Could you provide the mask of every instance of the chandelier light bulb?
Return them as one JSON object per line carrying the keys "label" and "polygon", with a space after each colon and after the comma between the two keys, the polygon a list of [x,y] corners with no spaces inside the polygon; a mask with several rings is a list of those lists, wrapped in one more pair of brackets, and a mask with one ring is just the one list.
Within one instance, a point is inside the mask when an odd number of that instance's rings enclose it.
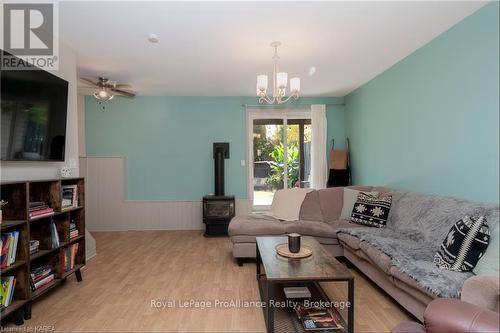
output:
{"label": "chandelier light bulb", "polygon": [[290,79],[290,90],[292,93],[296,93],[300,92],[300,78],[296,77]]}
{"label": "chandelier light bulb", "polygon": [[277,74],[277,87],[280,89],[285,89],[287,86],[288,78],[288,74],[285,72],[280,72],[278,73]]}
{"label": "chandelier light bulb", "polygon": [[266,75],[258,75],[257,78],[257,90],[259,91],[263,91],[263,92],[267,91],[268,85],[268,76]]}

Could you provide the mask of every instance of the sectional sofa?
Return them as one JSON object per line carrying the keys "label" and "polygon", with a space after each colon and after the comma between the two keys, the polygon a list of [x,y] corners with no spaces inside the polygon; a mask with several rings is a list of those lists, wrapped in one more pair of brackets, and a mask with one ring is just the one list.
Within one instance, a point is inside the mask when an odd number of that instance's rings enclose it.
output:
{"label": "sectional sofa", "polygon": [[393,200],[386,228],[365,227],[340,219],[343,202],[344,188],[340,187],[313,191],[307,194],[301,206],[299,221],[280,221],[270,216],[257,214],[235,217],[229,225],[229,233],[233,248],[233,255],[240,263],[243,258],[255,258],[255,237],[266,235],[283,235],[292,232],[315,237],[332,255],[345,257],[360,270],[416,317],[422,320],[425,308],[435,297],[458,298],[463,294],[470,299],[466,300],[498,312],[499,292],[498,276],[475,276],[471,273],[460,273],[438,269],[433,262],[433,257],[453,224],[466,215],[485,215],[491,230],[499,223],[499,207],[494,205],[480,204],[458,199],[396,190],[384,187],[354,186],[349,188],[365,191],[378,191],[380,196],[392,194]]}

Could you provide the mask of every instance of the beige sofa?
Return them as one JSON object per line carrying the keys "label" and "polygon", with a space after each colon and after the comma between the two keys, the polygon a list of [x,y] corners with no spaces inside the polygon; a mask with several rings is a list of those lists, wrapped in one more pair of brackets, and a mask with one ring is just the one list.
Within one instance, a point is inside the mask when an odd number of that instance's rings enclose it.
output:
{"label": "beige sofa", "polygon": [[473,298],[478,295],[474,303],[483,302],[490,310],[498,306],[499,294],[498,277],[475,277],[474,283],[464,283],[473,277],[473,273],[457,273],[438,269],[432,262],[432,255],[436,252],[451,226],[464,215],[486,215],[491,228],[498,223],[498,206],[477,204],[462,200],[408,192],[402,192],[383,187],[355,186],[350,188],[366,191],[378,191],[381,197],[389,194],[393,195],[393,202],[389,216],[387,227],[382,229],[358,226],[340,218],[343,202],[343,188],[329,188],[308,193],[300,209],[300,220],[291,222],[280,221],[272,217],[258,214],[236,217],[229,224],[229,233],[233,248],[233,256],[241,263],[242,258],[255,258],[255,237],[265,235],[283,235],[292,232],[315,237],[332,255],[345,257],[361,271],[416,317],[422,320],[425,308],[434,299],[440,297],[459,298],[464,285],[468,285],[467,297]]}
{"label": "beige sofa", "polygon": [[[241,265],[241,259],[248,258],[255,258],[256,254],[255,237],[265,235],[286,235],[287,233],[296,232],[306,236],[312,236],[330,252],[333,256],[343,256],[343,249],[337,237],[337,229],[352,226],[348,221],[340,220],[340,216],[343,202],[343,188],[339,187],[309,192],[303,202],[300,210],[299,221],[288,222],[279,220],[269,216],[261,214],[253,214],[245,216],[238,216],[232,219],[227,230],[233,245],[233,255]],[[364,191],[368,191],[373,187],[361,186],[353,186],[352,188]],[[388,189],[380,187],[375,187],[373,189],[382,193],[387,193]]]}

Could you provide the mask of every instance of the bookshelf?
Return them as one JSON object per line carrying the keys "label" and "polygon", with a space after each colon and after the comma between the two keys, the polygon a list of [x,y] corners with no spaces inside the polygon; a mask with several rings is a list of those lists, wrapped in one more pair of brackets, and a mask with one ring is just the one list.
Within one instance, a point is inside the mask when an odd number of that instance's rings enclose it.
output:
{"label": "bookshelf", "polygon": [[[57,179],[4,182],[0,183],[0,197],[9,203],[2,210],[2,222],[0,226],[2,235],[14,232],[19,232],[17,251],[14,262],[0,270],[1,278],[13,276],[16,280],[11,304],[1,311],[1,325],[11,317],[17,325],[22,325],[24,321],[31,318],[31,305],[38,298],[64,282],[69,275],[74,274],[79,282],[83,279],[80,270],[85,264],[85,183],[84,178],[64,178]],[[32,270],[42,266],[50,268],[55,277],[52,281],[33,291],[31,287],[30,276]],[[30,202],[43,202],[54,211],[42,216],[30,217],[29,210]],[[63,190],[66,186],[76,189],[75,201],[73,206],[63,208]],[[30,240],[39,240],[39,251],[30,254]],[[59,239],[58,245],[53,243],[53,223]],[[63,268],[63,260],[69,256],[75,259]],[[70,230],[78,230],[78,235],[70,238]]]}

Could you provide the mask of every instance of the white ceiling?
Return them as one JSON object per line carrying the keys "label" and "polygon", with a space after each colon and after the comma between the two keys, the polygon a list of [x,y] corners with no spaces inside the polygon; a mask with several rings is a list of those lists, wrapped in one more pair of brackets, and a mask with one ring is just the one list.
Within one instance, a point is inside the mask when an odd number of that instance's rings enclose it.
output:
{"label": "white ceiling", "polygon": [[[79,76],[96,76],[103,75],[120,82],[131,83],[138,92],[145,95],[250,96],[255,94],[255,80],[258,73],[271,74],[273,49],[268,44],[275,39],[284,43],[280,50],[282,70],[301,77],[303,96],[343,96],[365,83],[484,5],[485,2],[444,1],[412,2],[116,2],[60,2],[60,38],[77,52]],[[151,44],[146,40],[149,32],[160,35],[160,44]],[[314,75],[309,74],[312,65],[317,69]]]}

